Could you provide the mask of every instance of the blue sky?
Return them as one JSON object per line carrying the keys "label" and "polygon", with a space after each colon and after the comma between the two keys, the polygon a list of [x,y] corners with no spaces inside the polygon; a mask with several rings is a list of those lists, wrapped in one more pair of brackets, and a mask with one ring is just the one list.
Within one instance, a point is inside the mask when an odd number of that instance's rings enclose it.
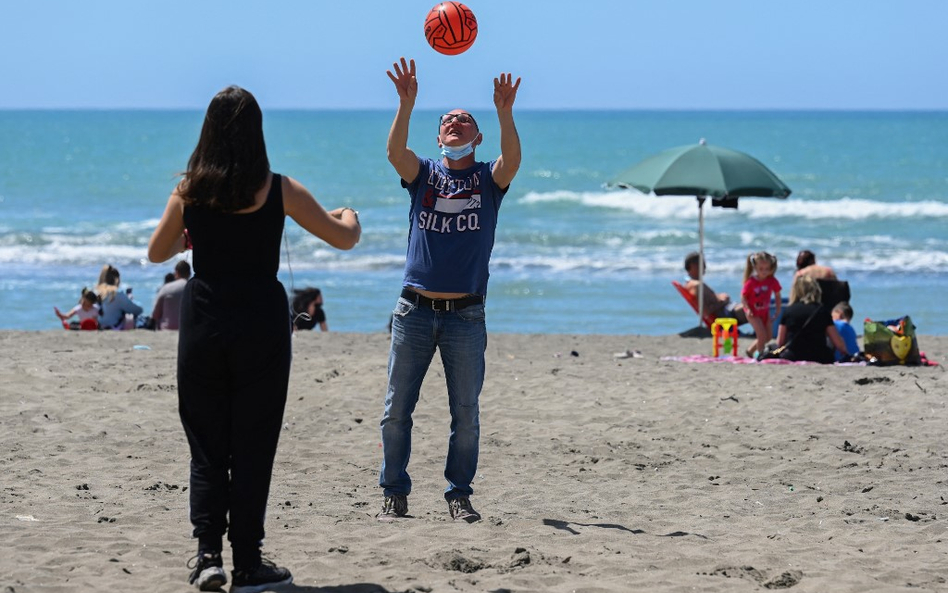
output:
{"label": "blue sky", "polygon": [[415,57],[419,71],[419,109],[457,104],[474,109],[491,106],[492,77],[505,70],[523,77],[518,109],[948,109],[948,51],[944,42],[948,0],[797,0],[785,3],[765,0],[469,0],[479,22],[479,37],[468,53],[451,57],[435,53],[424,41],[423,22],[432,0],[276,0],[269,2],[182,0],[143,1],[135,0],[37,0],[1,3],[0,14],[0,108],[204,108],[214,92],[231,83],[251,89],[264,108],[392,109],[397,99],[385,72],[399,56]]}

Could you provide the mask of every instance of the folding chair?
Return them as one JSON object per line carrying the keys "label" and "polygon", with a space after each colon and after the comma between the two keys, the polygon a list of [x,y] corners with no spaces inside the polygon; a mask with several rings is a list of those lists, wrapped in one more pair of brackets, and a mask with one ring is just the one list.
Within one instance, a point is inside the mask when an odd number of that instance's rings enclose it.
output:
{"label": "folding chair", "polygon": [[[699,303],[696,297],[689,292],[680,282],[672,280],[672,284],[693,309],[697,314],[699,311]],[[710,329],[716,317],[705,311],[702,322]]]}

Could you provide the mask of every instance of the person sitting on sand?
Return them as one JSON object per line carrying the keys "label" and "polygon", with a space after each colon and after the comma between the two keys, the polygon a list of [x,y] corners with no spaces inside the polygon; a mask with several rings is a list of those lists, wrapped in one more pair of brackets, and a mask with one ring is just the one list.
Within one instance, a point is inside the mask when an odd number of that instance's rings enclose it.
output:
{"label": "person sitting on sand", "polygon": [[795,361],[810,361],[830,364],[835,361],[834,351],[827,343],[827,339],[841,354],[843,360],[848,360],[851,354],[836,328],[829,310],[821,304],[822,293],[817,281],[809,276],[802,275],[795,278],[791,290],[789,305],[780,320],[777,338],[777,346],[787,346],[780,354],[780,358]]}
{"label": "person sitting on sand", "polygon": [[803,250],[798,253],[796,264],[796,270],[794,278],[802,275],[811,277],[816,280],[838,280],[834,270],[827,266],[817,264],[815,254],[811,251],[807,250]]}
{"label": "person sitting on sand", "polygon": [[[715,293],[706,282],[703,282],[703,306],[705,313],[712,315],[715,319],[720,318],[735,318],[740,325],[747,323],[747,318],[741,303],[734,303],[726,292]],[[690,252],[684,260],[684,268],[688,276],[684,286],[692,295],[697,298],[699,286],[699,264],[702,258],[698,252]],[[706,272],[706,261],[704,267]]]}
{"label": "person sitting on sand", "polygon": [[84,287],[78,304],[67,313],[63,314],[58,308],[54,306],[54,312],[68,329],[68,320],[75,316],[78,318],[78,324],[81,328],[84,322],[93,321],[98,328],[99,312],[98,298],[94,292]]}
{"label": "person sitting on sand", "polygon": [[155,330],[175,330],[179,329],[180,311],[180,302],[188,280],[191,274],[191,267],[187,261],[181,260],[174,267],[174,280],[164,284],[158,292],[151,317],[153,321]]}
{"label": "person sitting on sand", "polygon": [[319,288],[308,287],[294,290],[294,296],[291,312],[294,330],[306,330],[313,329],[318,325],[323,332],[329,331],[325,313],[322,308],[323,298]]}
{"label": "person sitting on sand", "polygon": [[111,265],[105,265],[100,275],[100,282],[95,291],[99,299],[101,311],[100,325],[104,328],[111,329],[125,329],[134,328],[134,320],[127,321],[126,316],[136,317],[143,312],[143,308],[132,301],[128,293],[119,291],[120,279],[119,271]]}
{"label": "person sitting on sand", "polygon": [[[846,345],[846,351],[851,355],[856,355],[860,350],[858,344],[856,332],[850,323],[854,313],[852,308],[848,302],[840,302],[831,310],[831,315],[837,330]],[[844,352],[836,349],[835,354],[836,361],[839,362],[848,358]]]}

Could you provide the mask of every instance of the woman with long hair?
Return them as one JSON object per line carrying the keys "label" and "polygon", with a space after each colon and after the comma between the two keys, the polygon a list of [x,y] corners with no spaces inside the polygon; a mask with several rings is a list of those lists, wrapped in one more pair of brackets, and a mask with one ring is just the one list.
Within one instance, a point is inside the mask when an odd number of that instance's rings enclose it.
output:
{"label": "woman with long hair", "polygon": [[[356,210],[346,207],[326,212],[305,187],[291,178],[271,172],[264,140],[261,111],[252,93],[234,85],[219,92],[209,104],[198,143],[149,243],[148,258],[161,263],[190,247],[193,251],[193,274],[182,296],[177,368],[180,417],[190,446],[190,517],[199,546],[189,581],[201,590],[216,590],[227,582],[221,555],[225,531],[232,549],[232,593],[252,593],[293,581],[289,571],[261,558],[267,498],[287,394],[291,356],[291,332],[286,291],[277,278],[284,219],[287,214],[308,232],[337,248],[350,249],[358,242],[361,231]],[[245,299],[247,286],[252,286],[256,297],[252,304]]]}
{"label": "woman with long hair", "polygon": [[99,326],[106,329],[132,329],[135,325],[134,319],[144,311],[141,306],[133,302],[130,297],[130,291],[124,292],[119,290],[120,282],[120,274],[117,268],[106,263],[100,272],[99,281],[95,291],[99,300],[100,314]]}

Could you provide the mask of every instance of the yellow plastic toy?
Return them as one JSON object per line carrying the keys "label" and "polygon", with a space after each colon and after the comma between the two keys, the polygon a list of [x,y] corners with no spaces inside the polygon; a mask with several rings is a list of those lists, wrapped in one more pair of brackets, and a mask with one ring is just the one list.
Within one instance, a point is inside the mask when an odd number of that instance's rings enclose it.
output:
{"label": "yellow plastic toy", "polygon": [[718,318],[711,324],[712,338],[713,336],[712,356],[717,358],[723,356],[737,356],[738,348],[738,321],[734,318]]}

